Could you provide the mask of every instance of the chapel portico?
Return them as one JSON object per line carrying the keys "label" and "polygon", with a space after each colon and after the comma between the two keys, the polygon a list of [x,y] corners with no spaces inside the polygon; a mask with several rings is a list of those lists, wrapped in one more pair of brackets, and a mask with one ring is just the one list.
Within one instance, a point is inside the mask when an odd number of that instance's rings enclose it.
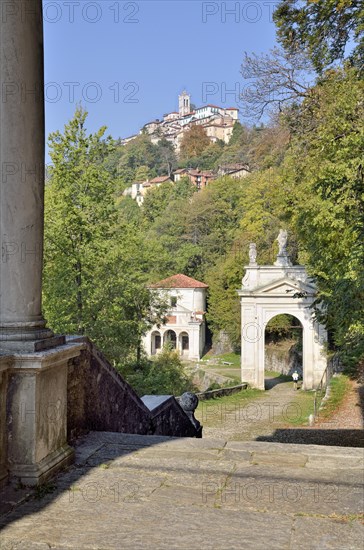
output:
{"label": "chapel portico", "polygon": [[154,356],[161,352],[165,345],[169,345],[178,352],[183,359],[194,360],[199,360],[203,354],[205,346],[206,332],[205,314],[206,308],[206,292],[209,285],[182,274],[177,274],[149,286],[150,290],[168,303],[165,324],[152,326],[143,338],[144,347],[146,352],[149,356]]}

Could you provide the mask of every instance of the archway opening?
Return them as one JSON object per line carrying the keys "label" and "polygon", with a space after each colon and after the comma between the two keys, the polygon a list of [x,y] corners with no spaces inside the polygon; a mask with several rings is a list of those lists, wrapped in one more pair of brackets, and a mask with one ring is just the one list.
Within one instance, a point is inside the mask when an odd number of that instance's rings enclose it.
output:
{"label": "archway opening", "polygon": [[151,335],[151,355],[155,355],[160,352],[162,347],[161,334],[157,331],[153,331]]}
{"label": "archway opening", "polygon": [[264,341],[265,346],[264,348],[265,386],[266,390],[272,388],[274,385],[292,380],[292,374],[296,370],[302,383],[303,373],[302,349],[303,335],[303,328],[301,323],[295,316],[288,314],[279,314],[270,319],[265,328]]}
{"label": "archway opening", "polygon": [[177,338],[176,333],[172,330],[168,330],[164,335],[164,345],[167,345],[171,347],[171,349],[176,349],[177,345]]}
{"label": "archway opening", "polygon": [[180,348],[182,356],[187,356],[189,353],[189,336],[187,332],[182,332],[179,337],[180,341]]}

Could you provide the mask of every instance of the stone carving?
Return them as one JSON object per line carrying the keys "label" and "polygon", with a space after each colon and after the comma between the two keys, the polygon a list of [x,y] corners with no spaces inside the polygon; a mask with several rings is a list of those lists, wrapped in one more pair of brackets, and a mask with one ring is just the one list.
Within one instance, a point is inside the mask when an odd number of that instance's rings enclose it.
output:
{"label": "stone carving", "polygon": [[278,241],[279,245],[279,249],[278,256],[287,256],[287,250],[286,248],[288,237],[287,231],[281,229],[278,236],[276,240]]}
{"label": "stone carving", "polygon": [[257,253],[256,244],[254,243],[250,243],[249,246],[249,258],[250,262],[249,265],[257,265],[256,258],[257,260]]}
{"label": "stone carving", "polygon": [[242,287],[244,288],[248,288],[249,286],[250,274],[248,271],[242,279]]}
{"label": "stone carving", "polygon": [[178,400],[181,407],[189,418],[194,427],[198,430],[201,428],[200,422],[195,418],[194,413],[198,405],[199,399],[194,393],[190,392],[185,392]]}
{"label": "stone carving", "polygon": [[279,249],[277,257],[277,259],[274,265],[277,266],[288,267],[292,266],[292,264],[288,255],[287,250],[287,246],[288,234],[286,230],[280,229],[279,235],[278,236],[276,240],[277,240],[279,245]]}

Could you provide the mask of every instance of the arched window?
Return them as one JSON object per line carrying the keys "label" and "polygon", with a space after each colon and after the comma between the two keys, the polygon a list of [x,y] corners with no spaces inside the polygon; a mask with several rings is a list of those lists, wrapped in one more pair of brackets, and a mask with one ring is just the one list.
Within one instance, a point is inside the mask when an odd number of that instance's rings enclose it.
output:
{"label": "arched window", "polygon": [[187,332],[182,332],[179,337],[180,343],[180,349],[182,354],[184,355],[188,355],[189,351],[189,336]]}

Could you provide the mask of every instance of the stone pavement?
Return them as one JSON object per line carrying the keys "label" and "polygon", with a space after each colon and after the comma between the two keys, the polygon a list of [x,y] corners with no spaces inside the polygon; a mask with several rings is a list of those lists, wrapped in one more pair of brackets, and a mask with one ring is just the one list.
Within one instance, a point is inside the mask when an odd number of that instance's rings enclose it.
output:
{"label": "stone pavement", "polygon": [[250,550],[313,549],[363,549],[364,538],[363,515],[363,486],[364,458],[362,449],[258,442],[247,442],[204,439],[178,439],[154,436],[149,437],[114,433],[93,432],[81,439],[76,449],[76,463],[36,493],[37,498],[31,498],[0,518],[0,550],[54,550],[169,549],[246,549]]}
{"label": "stone pavement", "polygon": [[[308,419],[308,413],[305,413],[305,403],[308,397],[313,402],[314,396],[313,392],[293,391],[292,381],[279,383],[274,379],[266,379],[267,390],[259,397],[239,403],[224,404],[218,400],[202,401],[197,410],[196,416],[204,427],[203,431],[204,437],[216,439],[223,439],[243,441],[262,441],[282,443],[318,444],[323,445],[358,447],[364,447],[363,416],[359,391],[364,391],[360,385],[350,381],[350,390],[338,411],[326,419],[322,418],[311,427],[305,424]],[[290,423],[291,420],[298,421],[296,426]]]}

